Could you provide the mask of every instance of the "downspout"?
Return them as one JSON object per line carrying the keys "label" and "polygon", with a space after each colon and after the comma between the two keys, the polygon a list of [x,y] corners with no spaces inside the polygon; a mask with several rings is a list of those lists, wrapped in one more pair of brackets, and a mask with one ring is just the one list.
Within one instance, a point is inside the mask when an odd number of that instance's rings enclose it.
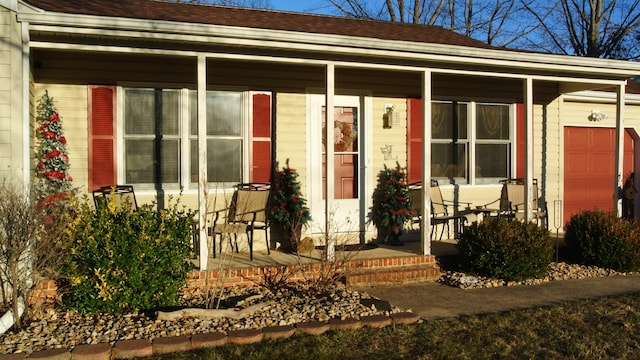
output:
{"label": "downspout", "polygon": [[22,108],[22,146],[23,154],[22,158],[23,166],[22,172],[23,182],[23,187],[26,191],[30,188],[31,172],[31,165],[30,155],[31,151],[30,136],[30,93],[29,89],[30,81],[30,47],[29,24],[28,22],[21,23],[22,41],[22,90],[21,94],[22,102],[21,106]]}
{"label": "downspout", "polygon": [[[9,310],[4,314],[0,318],[0,335],[4,334],[8,330],[14,325],[14,321],[13,310]],[[25,305],[23,297],[18,297],[18,317],[22,317],[25,309]]]}

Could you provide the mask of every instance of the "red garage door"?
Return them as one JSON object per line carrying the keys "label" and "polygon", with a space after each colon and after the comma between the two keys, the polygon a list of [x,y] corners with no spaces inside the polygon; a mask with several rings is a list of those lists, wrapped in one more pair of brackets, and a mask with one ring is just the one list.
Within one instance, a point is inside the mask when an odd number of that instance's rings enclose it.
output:
{"label": "red garage door", "polygon": [[[607,128],[565,127],[564,136],[565,141],[564,190],[564,224],[568,221],[572,215],[582,210],[590,210],[595,208],[613,211],[613,190],[615,162],[615,128]],[[633,140],[629,132],[625,130],[624,147],[624,162],[623,179],[633,171]]]}

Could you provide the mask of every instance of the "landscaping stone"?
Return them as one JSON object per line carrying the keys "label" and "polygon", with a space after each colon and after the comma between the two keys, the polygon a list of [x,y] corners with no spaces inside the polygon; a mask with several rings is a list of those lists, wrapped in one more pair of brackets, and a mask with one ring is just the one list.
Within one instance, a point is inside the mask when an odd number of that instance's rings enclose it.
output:
{"label": "landscaping stone", "polygon": [[148,340],[140,339],[133,340],[124,340],[116,342],[116,343],[112,351],[112,357],[115,359],[130,359],[138,357],[149,357],[153,355],[152,345]]}
{"label": "landscaping stone", "polygon": [[29,356],[29,359],[36,359],[57,360],[71,360],[71,354],[68,349],[64,348],[58,348],[60,349],[55,349],[42,351],[34,353]]}
{"label": "landscaping stone", "polygon": [[391,325],[392,324],[392,320],[390,317],[381,315],[372,315],[370,316],[366,316],[361,318],[360,320],[363,325],[369,327],[375,328],[379,328]]}
{"label": "landscaping stone", "polygon": [[211,333],[201,333],[192,335],[191,340],[191,345],[193,349],[221,346],[227,344],[227,337],[225,333],[219,332],[213,332]]}
{"label": "landscaping stone", "polygon": [[296,324],[296,328],[301,332],[305,334],[312,335],[318,335],[322,334],[330,329],[330,325],[327,323],[319,321],[310,321],[312,322],[307,322]]}
{"label": "landscaping stone", "polygon": [[410,312],[399,312],[401,313],[397,313],[391,314],[391,318],[394,324],[399,325],[413,324],[414,323],[420,320],[420,316],[418,314]]}
{"label": "landscaping stone", "polygon": [[263,335],[261,331],[256,329],[247,329],[243,330],[237,330],[229,332],[227,339],[229,343],[237,344],[241,345],[242,344],[247,344],[256,343],[262,341]]}
{"label": "landscaping stone", "polygon": [[288,338],[294,335],[296,330],[293,326],[272,326],[261,329],[265,340],[272,340],[284,338]]}
{"label": "landscaping stone", "polygon": [[73,360],[111,360],[111,345],[108,343],[100,343],[102,344],[88,345],[83,345],[77,346],[72,350],[71,354]]}
{"label": "landscaping stone", "polygon": [[154,355],[161,354],[180,352],[191,351],[191,341],[189,337],[185,335],[179,336],[165,337],[159,338],[153,341],[152,347]]}
{"label": "landscaping stone", "polygon": [[360,320],[352,318],[348,318],[346,319],[331,319],[329,322],[330,328],[333,330],[347,330],[358,329],[362,327],[362,324]]}

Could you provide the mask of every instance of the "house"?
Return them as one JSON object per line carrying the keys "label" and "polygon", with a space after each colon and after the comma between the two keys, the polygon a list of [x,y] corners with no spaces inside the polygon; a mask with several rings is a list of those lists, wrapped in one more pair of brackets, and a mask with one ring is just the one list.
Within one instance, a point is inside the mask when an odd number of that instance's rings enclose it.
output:
{"label": "house", "polygon": [[[64,121],[74,181],[84,192],[113,183],[134,184],[140,201],[156,200],[161,204],[167,196],[183,191],[184,201],[200,211],[199,223],[214,199],[225,198],[234,183],[270,181],[273,170],[287,161],[298,170],[315,221],[309,232],[320,232],[329,224],[369,239],[374,233],[366,219],[377,175],[384,165],[407,164],[411,180],[440,179],[446,197],[481,205],[499,198],[501,179],[523,177],[530,190],[534,178],[539,180],[542,199],[549,204],[552,220],[596,205],[617,210],[621,194],[616,190],[640,159],[635,153],[640,118],[639,95],[627,89],[627,80],[640,74],[639,63],[536,53],[497,48],[437,27],[303,14],[147,0],[0,0],[2,70],[0,152],[0,176],[29,184],[34,174],[34,109],[45,90],[53,97]],[[422,236],[422,253],[430,254],[430,240]],[[422,229],[428,234],[430,216],[424,216]],[[605,195],[602,203],[595,201],[594,189]],[[334,146],[325,148],[322,140],[334,138]],[[552,211],[556,201],[565,211]],[[201,242],[201,251],[207,251],[206,242]]]}

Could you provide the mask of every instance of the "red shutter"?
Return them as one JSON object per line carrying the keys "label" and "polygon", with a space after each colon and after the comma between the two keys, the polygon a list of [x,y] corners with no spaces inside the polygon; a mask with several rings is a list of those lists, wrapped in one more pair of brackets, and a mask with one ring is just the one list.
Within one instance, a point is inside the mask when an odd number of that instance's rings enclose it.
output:
{"label": "red shutter", "polygon": [[272,126],[271,95],[263,93],[257,93],[252,95],[253,101],[252,112],[253,116],[252,121],[251,147],[250,152],[250,182],[270,182],[271,178],[271,130]]}
{"label": "red shutter", "polygon": [[526,126],[525,121],[524,104],[520,103],[516,103],[516,152],[517,156],[516,161],[516,171],[515,178],[524,178],[525,172],[524,165],[525,167],[525,128]]}
{"label": "red shutter", "polygon": [[89,174],[89,190],[94,190],[101,186],[111,185],[116,183],[115,140],[115,87],[97,86],[89,86],[89,93],[88,116],[88,148],[89,162],[88,166]]}
{"label": "red shutter", "polygon": [[422,165],[422,103],[421,99],[407,99],[407,168],[408,182],[412,183],[413,182],[421,181]]}

